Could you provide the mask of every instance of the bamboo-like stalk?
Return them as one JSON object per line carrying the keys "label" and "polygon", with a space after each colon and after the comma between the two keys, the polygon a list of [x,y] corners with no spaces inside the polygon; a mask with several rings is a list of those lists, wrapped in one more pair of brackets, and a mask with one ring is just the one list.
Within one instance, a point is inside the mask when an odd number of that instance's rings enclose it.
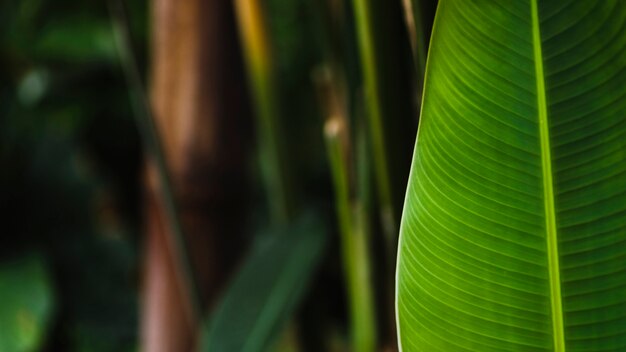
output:
{"label": "bamboo-like stalk", "polygon": [[426,35],[423,22],[424,22],[424,18],[420,0],[403,0],[404,13],[409,35],[416,75],[417,75],[418,86],[420,90],[423,83],[426,63],[427,43]]}
{"label": "bamboo-like stalk", "polygon": [[262,5],[259,0],[235,0],[236,15],[247,68],[250,89],[255,108],[260,139],[262,170],[268,195],[272,217],[277,224],[285,224],[293,215],[294,211],[293,184],[288,168],[286,143],[280,120],[280,109],[277,88],[274,78],[274,67],[267,26],[263,12]]}
{"label": "bamboo-like stalk", "polygon": [[185,291],[184,296],[188,297],[188,312],[193,321],[198,322],[202,311],[202,304],[198,282],[194,271],[188,246],[186,242],[177,203],[173,193],[172,181],[161,141],[152,112],[140,76],[137,62],[131,46],[129,29],[122,1],[109,0],[112,15],[115,40],[131,96],[131,101],[135,111],[134,115],[145,151],[153,162],[157,170],[158,183],[160,188],[159,196],[170,230],[164,232],[169,234],[168,239],[169,245],[174,251],[174,261],[180,286]]}
{"label": "bamboo-like stalk", "polygon": [[359,202],[351,200],[347,163],[341,140],[341,134],[345,127],[338,118],[330,118],[325,125],[325,137],[335,190],[337,214],[339,218],[342,254],[347,285],[347,290],[350,307],[350,317],[352,332],[352,348],[356,351],[375,351],[377,342],[377,336],[370,266],[371,262],[368,245],[368,230],[366,217],[363,213],[363,208]]}
{"label": "bamboo-like stalk", "polygon": [[[278,87],[275,81],[275,70],[269,34],[269,30],[263,8],[260,0],[234,0],[235,13],[247,72],[249,89],[253,101],[259,140],[259,157],[265,189],[269,205],[271,218],[274,226],[284,226],[292,221],[297,211],[295,199],[294,184],[289,166],[287,147],[281,116]],[[291,350],[298,350],[297,328],[294,322],[290,322],[276,344],[280,349]]]}
{"label": "bamboo-like stalk", "polygon": [[[360,187],[354,181],[355,170],[349,156],[350,145],[344,89],[340,79],[329,69],[323,69],[317,72],[316,83],[323,107],[326,111],[327,118],[324,128],[324,135],[326,143],[328,158],[335,192],[335,203],[339,225],[341,249],[349,306],[349,310],[352,333],[352,351],[375,351],[377,344],[377,328],[371,267],[373,263],[369,251],[370,233],[368,218],[364,204],[358,196],[362,196]],[[359,194],[354,194],[357,189]]]}
{"label": "bamboo-like stalk", "polygon": [[380,77],[381,73],[378,70],[379,55],[386,54],[377,52],[375,34],[375,24],[371,0],[353,0],[353,4],[361,59],[361,66],[364,83],[364,96],[367,106],[367,115],[374,161],[374,166],[381,210],[381,219],[386,240],[389,254],[394,251],[395,236],[397,232],[399,220],[398,211],[395,207],[398,202],[394,198],[391,171],[391,163],[388,157],[389,153],[385,132],[386,128],[384,121],[385,115],[383,107]]}

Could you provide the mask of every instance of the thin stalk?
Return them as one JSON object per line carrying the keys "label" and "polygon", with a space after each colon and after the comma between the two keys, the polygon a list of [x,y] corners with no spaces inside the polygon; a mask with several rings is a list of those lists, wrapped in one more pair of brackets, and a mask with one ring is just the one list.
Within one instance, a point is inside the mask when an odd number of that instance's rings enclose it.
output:
{"label": "thin stalk", "polygon": [[[373,164],[370,155],[370,140],[367,131],[366,121],[362,117],[364,113],[364,108],[362,96],[356,97],[355,109],[356,123],[354,129],[354,160],[356,171],[356,196],[360,203],[362,210],[364,225],[370,227],[373,223],[369,220],[374,212],[374,199],[372,192],[372,168]],[[381,300],[377,302],[382,305],[379,310],[379,329],[381,342],[385,348],[390,348],[395,351],[394,345],[396,340],[396,326],[394,305],[395,297],[394,292],[395,264],[394,257],[389,257],[390,253],[385,253],[387,256],[375,264],[381,269],[376,281],[379,285],[375,293]],[[383,250],[392,251],[392,246],[388,245]]]}
{"label": "thin stalk", "polygon": [[275,223],[284,224],[293,216],[293,202],[292,181],[289,174],[285,138],[280,121],[280,112],[277,88],[274,79],[274,70],[266,23],[262,8],[259,0],[235,0],[236,15],[247,68],[251,93],[255,108],[260,138],[262,167],[272,215]]}
{"label": "thin stalk", "polygon": [[360,203],[351,199],[346,156],[340,136],[345,127],[338,118],[330,118],[325,125],[325,137],[335,191],[336,206],[339,221],[343,262],[347,285],[347,290],[350,307],[350,318],[352,329],[352,347],[354,351],[375,351],[377,342],[377,334],[371,276],[371,261],[368,245],[369,233],[364,208]]}
{"label": "thin stalk", "polygon": [[418,86],[420,90],[423,82],[426,62],[427,45],[426,34],[424,28],[424,18],[421,4],[421,0],[403,0],[405,19],[407,25],[413,57],[414,64],[418,82]]}
{"label": "thin stalk", "polygon": [[110,0],[109,2],[116,44],[129,89],[132,104],[135,111],[134,115],[145,151],[153,162],[156,168],[160,189],[159,195],[170,230],[166,231],[170,247],[173,248],[174,262],[181,288],[189,302],[189,315],[194,322],[199,321],[199,315],[202,310],[202,304],[199,287],[193,268],[189,251],[180,219],[177,203],[174,194],[169,170],[153,114],[144,89],[139,72],[137,61],[132,49],[129,27],[124,7],[121,1]]}
{"label": "thin stalk", "polygon": [[[276,226],[283,226],[292,221],[296,212],[294,186],[289,167],[287,143],[281,122],[281,113],[278,88],[275,79],[275,74],[272,53],[266,20],[260,0],[234,0],[234,6],[248,79],[249,87],[253,102],[259,135],[261,171],[268,200],[272,222]],[[279,347],[288,350],[299,350],[296,335],[296,327],[292,321],[287,327],[279,340]]]}
{"label": "thin stalk", "polygon": [[391,171],[391,163],[388,157],[389,153],[385,133],[386,126],[383,119],[387,118],[383,109],[381,86],[381,73],[378,69],[379,65],[379,54],[386,54],[377,52],[375,34],[374,11],[371,0],[353,0],[357,33],[361,59],[361,66],[364,83],[364,96],[367,107],[367,116],[369,123],[369,130],[371,137],[374,161],[374,165],[381,210],[381,219],[389,253],[394,252],[395,237],[397,233],[399,219],[396,207],[397,202],[394,198]]}
{"label": "thin stalk", "polygon": [[[349,154],[350,144],[349,132],[347,128],[347,113],[345,97],[345,88],[336,69],[325,68],[318,71],[314,77],[321,103],[327,117],[324,132],[330,168],[335,191],[335,200],[339,226],[341,249],[345,277],[346,287],[350,309],[350,319],[352,330],[352,351],[375,351],[377,344],[377,329],[371,268],[372,262],[369,249],[370,233],[366,203],[354,196],[356,190],[361,191],[361,187],[353,183],[355,173],[351,165]],[[364,196],[359,192],[356,196]]]}

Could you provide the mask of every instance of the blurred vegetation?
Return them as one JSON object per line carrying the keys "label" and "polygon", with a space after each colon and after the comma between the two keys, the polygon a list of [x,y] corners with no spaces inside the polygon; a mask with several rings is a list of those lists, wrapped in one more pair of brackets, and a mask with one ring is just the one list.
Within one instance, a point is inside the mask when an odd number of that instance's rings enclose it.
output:
{"label": "blurred vegetation", "polygon": [[[137,243],[139,227],[139,168],[141,160],[137,134],[133,124],[124,81],[117,67],[117,58],[107,8],[102,2],[21,0],[1,2],[0,7],[0,174],[0,211],[4,234],[0,254],[2,305],[11,309],[0,309],[1,332],[0,351],[27,351],[39,344],[46,350],[105,351],[135,351],[137,344]],[[133,2],[135,35],[145,44],[146,32],[146,8],[144,2]],[[32,299],[31,312],[18,307],[28,304]]]}
{"label": "blurred vegetation", "polygon": [[[394,251],[401,202],[417,120],[419,65],[414,65],[400,1],[381,4],[389,10],[371,9],[367,21],[355,21],[355,6],[369,6],[367,1],[268,0],[260,2],[271,60],[270,84],[250,92],[250,101],[272,99],[271,108],[257,114],[256,143],[260,152],[251,156],[249,178],[253,191],[251,212],[240,214],[250,229],[249,243],[237,246],[248,254],[215,312],[203,312],[210,346],[238,346],[259,321],[237,321],[232,318],[253,319],[262,305],[274,305],[251,347],[310,351],[347,350],[353,344],[361,351],[395,348],[392,290]],[[0,209],[5,240],[0,248],[0,325],[0,351],[131,351],[139,349],[139,298],[143,219],[143,153],[129,98],[129,88],[125,79],[106,2],[25,0],[9,0],[0,3]],[[133,53],[137,56],[143,82],[148,82],[149,4],[145,0],[127,2]],[[270,220],[276,181],[269,155],[274,138],[279,138],[280,160],[290,177],[288,210],[294,214],[283,222]],[[383,54],[373,67],[362,57],[373,53],[361,46],[370,39],[379,53],[398,53],[392,61]],[[268,113],[282,132],[274,134],[262,131],[263,115]],[[399,179],[391,197],[376,184]],[[289,342],[289,333],[279,333],[284,326],[295,327],[296,343]],[[232,332],[229,341],[215,340],[222,328]],[[359,31],[376,31],[372,38],[360,38]],[[376,153],[388,154],[384,165]],[[375,170],[387,171],[382,180]],[[248,75],[250,85],[254,87],[254,75]],[[434,7],[424,15],[431,19]],[[289,241],[276,240],[289,235]]]}

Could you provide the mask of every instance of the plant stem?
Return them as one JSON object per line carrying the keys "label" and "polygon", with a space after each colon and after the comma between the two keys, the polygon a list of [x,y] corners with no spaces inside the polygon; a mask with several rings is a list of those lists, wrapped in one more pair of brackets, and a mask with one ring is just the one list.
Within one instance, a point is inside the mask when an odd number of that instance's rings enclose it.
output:
{"label": "plant stem", "polygon": [[382,223],[389,254],[394,252],[399,217],[396,212],[393,190],[391,172],[391,164],[388,157],[385,122],[383,122],[384,114],[381,87],[381,73],[378,69],[379,65],[379,54],[376,47],[374,15],[371,0],[353,0],[358,40],[359,44],[364,85],[364,96],[367,107],[367,115],[372,144],[375,172],[377,181]]}
{"label": "plant stem", "polygon": [[262,170],[268,195],[273,220],[277,224],[285,224],[294,214],[293,203],[292,181],[289,174],[285,138],[280,121],[280,111],[277,88],[274,79],[274,70],[266,23],[259,0],[235,0],[236,13],[248,74],[251,93],[255,106],[257,121],[260,137]]}
{"label": "plant stem", "polygon": [[423,82],[426,62],[427,44],[426,35],[424,27],[424,20],[422,8],[420,0],[403,0],[405,19],[407,25],[415,69],[417,77],[419,90],[421,90]]}
{"label": "plant stem", "polygon": [[159,194],[170,231],[166,231],[170,245],[174,252],[174,264],[181,287],[185,292],[184,296],[188,297],[190,316],[194,322],[199,321],[199,316],[202,309],[199,286],[193,268],[189,251],[180,219],[177,203],[174,194],[169,170],[155,121],[141,79],[136,58],[133,52],[130,37],[130,33],[124,7],[121,1],[109,1],[116,44],[131,96],[131,101],[135,110],[135,118],[144,148],[157,170],[157,175],[160,188]]}
{"label": "plant stem", "polygon": [[352,329],[352,346],[354,351],[375,351],[377,342],[374,302],[371,279],[371,260],[368,247],[369,232],[367,224],[367,217],[364,213],[364,207],[357,201],[351,200],[346,157],[341,138],[342,130],[346,127],[336,118],[332,118],[327,121],[325,128],[325,135],[336,198],[336,206],[339,220],[342,252],[350,306],[350,318]]}
{"label": "plant stem", "polygon": [[330,168],[335,191],[335,199],[339,228],[341,248],[346,284],[346,290],[350,307],[350,319],[352,330],[352,351],[375,351],[377,343],[377,330],[375,314],[371,267],[372,263],[369,251],[370,234],[365,204],[355,198],[355,190],[362,187],[353,184],[351,175],[355,173],[351,165],[349,154],[350,145],[347,126],[347,112],[344,92],[345,88],[336,69],[323,68],[316,72],[315,81],[323,108],[327,117],[324,132]]}

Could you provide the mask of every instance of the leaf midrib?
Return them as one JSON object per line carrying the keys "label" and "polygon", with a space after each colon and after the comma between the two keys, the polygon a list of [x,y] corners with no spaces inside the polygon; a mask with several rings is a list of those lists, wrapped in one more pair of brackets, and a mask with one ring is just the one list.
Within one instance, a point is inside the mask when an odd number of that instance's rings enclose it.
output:
{"label": "leaf midrib", "polygon": [[555,208],[551,150],[550,143],[550,133],[549,126],[542,51],[537,0],[531,0],[532,36],[536,78],[537,102],[539,125],[543,183],[546,234],[550,286],[550,295],[552,318],[554,352],[565,352],[565,346],[560,274],[559,262],[558,239]]}

